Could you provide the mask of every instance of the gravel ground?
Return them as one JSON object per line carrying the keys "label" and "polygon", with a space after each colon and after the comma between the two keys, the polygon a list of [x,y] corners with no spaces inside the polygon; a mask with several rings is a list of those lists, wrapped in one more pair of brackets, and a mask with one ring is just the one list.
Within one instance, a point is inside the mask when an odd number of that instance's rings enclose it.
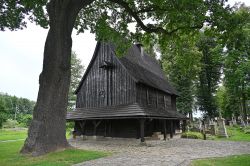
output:
{"label": "gravel ground", "polygon": [[93,150],[102,151],[113,152],[113,155],[107,157],[89,161],[78,164],[75,166],[139,166],[156,166],[160,165],[165,166],[185,166],[189,165],[190,161],[194,159],[204,158],[211,157],[221,157],[230,155],[243,154],[250,154],[250,142],[240,142],[222,141],[218,141],[186,139],[173,139],[165,141],[160,140],[156,141],[146,141],[146,144],[140,144],[139,140],[133,139],[117,139],[95,140],[86,140],[78,139],[74,140],[72,139],[68,141],[72,144],[70,145],[80,148],[88,150]]}

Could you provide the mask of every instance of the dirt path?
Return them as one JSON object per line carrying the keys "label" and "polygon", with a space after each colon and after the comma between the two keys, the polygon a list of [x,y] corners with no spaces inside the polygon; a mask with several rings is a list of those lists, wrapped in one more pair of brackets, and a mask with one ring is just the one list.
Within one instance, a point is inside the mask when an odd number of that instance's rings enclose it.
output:
{"label": "dirt path", "polygon": [[105,158],[89,161],[82,163],[76,165],[79,166],[101,166],[105,165],[112,166],[135,166],[139,165],[150,166],[160,165],[164,166],[189,165],[190,161],[194,159],[212,157],[221,157],[230,155],[243,154],[250,154],[250,142],[242,142],[220,141],[209,141],[186,139],[174,139],[166,141],[147,141],[147,145],[141,145],[138,140],[124,139],[112,139],[110,140],[85,140],[87,141],[79,140],[70,140],[71,145],[79,148],[91,150],[96,150],[103,151],[114,152],[114,154]]}

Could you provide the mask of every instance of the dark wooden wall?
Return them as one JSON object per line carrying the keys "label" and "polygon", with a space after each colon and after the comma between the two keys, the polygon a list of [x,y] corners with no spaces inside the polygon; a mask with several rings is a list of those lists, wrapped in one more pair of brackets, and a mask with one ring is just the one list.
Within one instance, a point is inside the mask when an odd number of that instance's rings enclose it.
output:
{"label": "dark wooden wall", "polygon": [[[140,124],[138,119],[114,119],[112,120],[102,120],[96,129],[96,135],[94,132],[94,127],[93,122],[94,121],[90,120],[85,121],[84,129],[80,127],[82,126],[79,124],[84,122],[82,121],[76,121],[75,130],[77,135],[82,135],[93,136],[93,135],[109,137],[133,138],[140,138]],[[163,121],[158,119],[146,119],[144,125],[145,125],[144,130],[145,137],[146,136],[152,136],[154,132],[162,132],[163,134]],[[170,133],[170,122],[171,121],[167,120],[166,129],[167,127],[167,133]],[[178,127],[178,122],[180,121],[174,121],[174,131],[176,127],[177,129]]]}
{"label": "dark wooden wall", "polygon": [[[77,95],[77,100],[76,107],[86,108],[89,107],[98,107],[124,104],[133,103],[136,101],[136,84],[126,70],[121,64],[108,44],[101,43],[99,46],[96,57],[88,72],[86,77]],[[104,61],[108,61],[113,63],[114,67],[112,69],[108,69],[100,68]]]}
{"label": "dark wooden wall", "polygon": [[138,84],[136,85],[137,91],[136,98],[137,102],[145,106],[146,106],[154,108],[160,108],[168,110],[175,110],[176,112],[176,97],[172,95],[172,96],[157,89],[147,86],[143,84]]}

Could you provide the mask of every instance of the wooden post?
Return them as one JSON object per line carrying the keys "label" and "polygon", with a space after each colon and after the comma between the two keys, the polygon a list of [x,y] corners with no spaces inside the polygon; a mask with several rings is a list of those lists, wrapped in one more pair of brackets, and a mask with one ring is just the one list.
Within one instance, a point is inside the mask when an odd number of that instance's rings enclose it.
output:
{"label": "wooden post", "polygon": [[107,135],[107,120],[104,120],[104,126],[105,124],[104,129],[104,137],[108,136]]}
{"label": "wooden post", "polygon": [[177,121],[173,120],[173,134],[176,134],[176,122]]}
{"label": "wooden post", "polygon": [[101,120],[97,122],[96,121],[95,119],[93,122],[94,127],[93,136],[96,136],[97,132],[97,128],[101,122]]}
{"label": "wooden post", "polygon": [[144,125],[145,119],[140,119],[140,134],[141,142],[145,142],[144,133]]}
{"label": "wooden post", "polygon": [[96,121],[94,119],[93,124],[94,128],[93,132],[93,136],[96,136],[96,130],[97,126],[96,125]]}
{"label": "wooden post", "polygon": [[170,120],[170,138],[173,138],[173,120]]}
{"label": "wooden post", "polygon": [[82,123],[80,120],[79,124],[81,128],[81,132],[83,136],[85,133],[85,127],[86,121],[82,121]]}
{"label": "wooden post", "polygon": [[165,142],[166,140],[166,120],[164,118],[163,123],[163,127],[164,137]]}
{"label": "wooden post", "polygon": [[183,120],[182,129],[183,134],[185,131],[186,133],[186,123],[187,125],[186,120]]}

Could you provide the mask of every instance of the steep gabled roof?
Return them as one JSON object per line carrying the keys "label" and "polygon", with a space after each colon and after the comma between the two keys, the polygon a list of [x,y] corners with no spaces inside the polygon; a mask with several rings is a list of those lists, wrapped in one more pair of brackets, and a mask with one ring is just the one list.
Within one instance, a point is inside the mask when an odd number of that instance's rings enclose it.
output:
{"label": "steep gabled roof", "polygon": [[[146,54],[145,52],[141,53],[140,49],[137,45],[133,45],[128,51],[126,55],[118,59],[125,68],[130,75],[134,78],[136,82],[142,83],[170,94],[173,95],[178,95],[177,91],[170,85],[163,72],[159,64],[156,59],[153,58]],[[98,41],[92,58],[90,62],[78,87],[75,92],[76,93],[80,90],[81,86],[87,75],[91,67],[94,62],[96,57],[101,43],[99,42]],[[110,49],[112,49],[114,53],[115,51],[113,45],[110,44]]]}
{"label": "steep gabled roof", "polygon": [[85,72],[84,73],[84,74],[77,88],[74,93],[77,94],[81,87],[83,83],[83,82],[87,76],[87,75],[89,72],[91,68],[91,67],[95,60],[99,49],[101,43],[99,42],[97,42],[96,47],[90,62]]}
{"label": "steep gabled roof", "polygon": [[176,90],[170,85],[163,72],[157,60],[143,52],[141,53],[140,49],[137,45],[133,45],[128,51],[128,52],[124,57],[120,58],[120,60],[125,67],[129,73],[131,75],[135,78],[136,78],[138,82],[145,84],[152,87],[163,91],[170,94],[178,95]]}

